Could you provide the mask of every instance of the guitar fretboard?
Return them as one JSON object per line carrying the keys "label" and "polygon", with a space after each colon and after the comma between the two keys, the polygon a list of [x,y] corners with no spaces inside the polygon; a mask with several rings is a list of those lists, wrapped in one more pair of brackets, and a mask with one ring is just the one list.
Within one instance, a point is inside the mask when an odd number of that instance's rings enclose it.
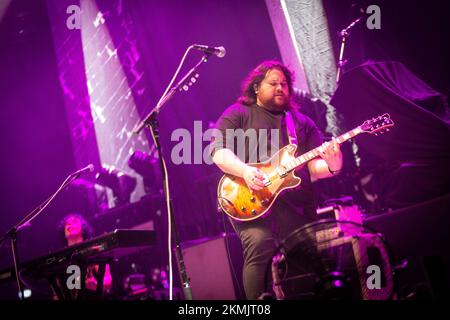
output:
{"label": "guitar fretboard", "polygon": [[[322,151],[323,147],[322,145],[296,158],[289,162],[284,165],[285,169],[289,172],[304,164],[313,159],[320,156],[320,152]],[[361,128],[361,126],[359,126],[343,134],[336,138],[336,141],[340,144],[350,139],[363,132],[365,132]]]}

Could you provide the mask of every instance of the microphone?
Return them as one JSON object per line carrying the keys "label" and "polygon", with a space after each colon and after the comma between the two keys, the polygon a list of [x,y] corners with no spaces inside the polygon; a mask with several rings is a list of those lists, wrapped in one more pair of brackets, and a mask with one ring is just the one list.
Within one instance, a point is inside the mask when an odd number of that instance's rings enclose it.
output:
{"label": "microphone", "polygon": [[193,46],[194,49],[210,54],[213,54],[220,58],[222,58],[225,56],[226,52],[225,48],[223,46],[217,47],[210,47],[205,45],[201,45],[195,44]]}
{"label": "microphone", "polygon": [[87,172],[93,172],[94,170],[94,165],[92,164],[90,164],[85,167],[71,174],[71,176],[79,175]]}

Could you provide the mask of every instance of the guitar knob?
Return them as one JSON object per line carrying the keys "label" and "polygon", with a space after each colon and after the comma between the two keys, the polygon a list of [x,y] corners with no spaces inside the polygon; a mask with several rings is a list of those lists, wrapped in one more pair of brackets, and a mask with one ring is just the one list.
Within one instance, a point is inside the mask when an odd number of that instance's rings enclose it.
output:
{"label": "guitar knob", "polygon": [[250,199],[251,202],[255,202],[255,200],[256,200],[254,196],[253,195]]}
{"label": "guitar knob", "polygon": [[262,199],[264,200],[261,200],[261,204],[264,206],[267,206],[268,202],[266,199]]}
{"label": "guitar knob", "polygon": [[251,210],[252,215],[256,215],[256,210],[254,209]]}
{"label": "guitar knob", "polygon": [[246,208],[245,207],[241,207],[241,211],[244,212],[246,212]]}

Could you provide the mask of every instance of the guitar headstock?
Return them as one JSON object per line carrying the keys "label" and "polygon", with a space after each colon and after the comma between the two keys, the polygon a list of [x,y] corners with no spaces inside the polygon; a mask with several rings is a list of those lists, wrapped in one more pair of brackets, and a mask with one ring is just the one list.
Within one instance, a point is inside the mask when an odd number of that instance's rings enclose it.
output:
{"label": "guitar headstock", "polygon": [[370,120],[366,120],[360,127],[363,132],[369,133],[377,135],[389,131],[389,128],[393,127],[394,123],[390,117],[390,115],[386,113],[378,117],[374,118]]}

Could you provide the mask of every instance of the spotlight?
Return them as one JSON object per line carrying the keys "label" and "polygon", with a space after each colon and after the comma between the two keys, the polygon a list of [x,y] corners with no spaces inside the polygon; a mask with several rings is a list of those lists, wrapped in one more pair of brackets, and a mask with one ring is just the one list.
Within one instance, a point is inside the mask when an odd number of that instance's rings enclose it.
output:
{"label": "spotlight", "polygon": [[128,161],[128,166],[139,174],[143,177],[144,187],[146,193],[151,193],[157,190],[157,185],[154,181],[158,181],[157,177],[157,173],[158,159],[148,154],[138,150],[136,150],[131,156]]}
{"label": "spotlight", "polygon": [[114,196],[114,201],[116,205],[126,204],[130,202],[130,197],[135,188],[137,183],[136,178],[130,176],[118,170],[113,166],[109,166],[103,165],[99,172],[96,175],[96,179],[97,183],[106,187],[112,189]]}
{"label": "spotlight", "polygon": [[109,209],[106,191],[105,187],[99,185],[83,179],[77,179],[67,189],[70,199],[71,206],[73,207],[73,211],[85,212],[89,217],[99,212],[103,212]]}
{"label": "spotlight", "polygon": [[[24,299],[30,298],[32,294],[32,291],[29,289],[24,289],[23,291]],[[18,292],[18,295],[19,299],[22,298],[22,292]]]}

